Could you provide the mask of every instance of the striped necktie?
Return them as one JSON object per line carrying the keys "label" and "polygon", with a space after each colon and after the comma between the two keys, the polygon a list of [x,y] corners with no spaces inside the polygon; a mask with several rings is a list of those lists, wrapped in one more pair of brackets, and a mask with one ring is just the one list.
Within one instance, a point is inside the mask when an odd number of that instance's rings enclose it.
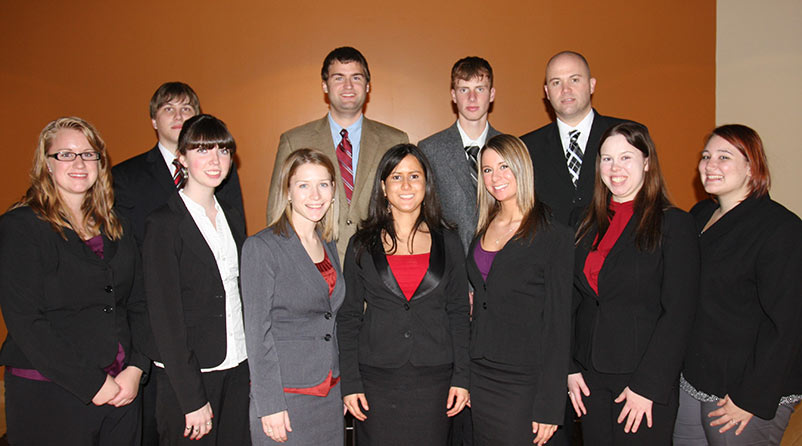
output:
{"label": "striped necktie", "polygon": [[348,132],[345,128],[340,131],[342,138],[337,147],[337,157],[341,175],[343,182],[345,195],[348,203],[350,204],[354,187],[354,183],[352,151],[352,146],[350,141],[348,138]]}
{"label": "striped necktie", "polygon": [[183,186],[186,181],[186,174],[184,168],[178,160],[179,159],[174,159],[172,163],[175,167],[175,171],[173,177],[173,181],[177,189],[179,189]]}
{"label": "striped necktie", "polygon": [[465,149],[466,155],[471,171],[471,176],[475,185],[477,182],[478,158],[480,147],[475,145],[471,146],[467,146],[463,149]]}

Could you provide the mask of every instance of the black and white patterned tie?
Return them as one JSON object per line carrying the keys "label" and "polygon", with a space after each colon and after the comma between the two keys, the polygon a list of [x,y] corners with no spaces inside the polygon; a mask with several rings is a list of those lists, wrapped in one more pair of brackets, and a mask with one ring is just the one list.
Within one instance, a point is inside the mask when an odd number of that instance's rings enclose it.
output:
{"label": "black and white patterned tie", "polygon": [[478,155],[480,148],[479,146],[474,145],[472,146],[467,146],[464,148],[466,153],[466,157],[470,167],[471,171],[471,176],[474,182],[477,183]]}
{"label": "black and white patterned tie", "polygon": [[577,142],[580,134],[579,130],[573,130],[569,132],[570,139],[568,149],[565,153],[567,164],[567,166],[572,178],[572,182],[575,188],[576,188],[581,168],[583,153]]}

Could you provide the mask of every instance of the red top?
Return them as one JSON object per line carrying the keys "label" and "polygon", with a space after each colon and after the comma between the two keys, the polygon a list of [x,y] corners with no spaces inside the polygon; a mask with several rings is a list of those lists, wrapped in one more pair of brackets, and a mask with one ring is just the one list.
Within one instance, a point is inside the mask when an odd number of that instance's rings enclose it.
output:
{"label": "red top", "polygon": [[401,255],[387,255],[387,260],[393,274],[404,295],[408,301],[411,299],[425,275],[429,265],[430,253],[423,254]]}
{"label": "red top", "polygon": [[[313,387],[305,388],[291,388],[285,387],[284,391],[288,393],[292,393],[309,395],[321,397],[326,397],[330,391],[339,381],[340,377],[333,377],[333,372],[331,369],[323,382]],[[330,297],[337,282],[337,273],[330,261],[327,254],[324,249],[324,259],[320,262],[314,264],[327,283]]]}
{"label": "red top", "polygon": [[609,208],[614,214],[611,220],[608,228],[596,250],[591,250],[587,255],[583,271],[590,285],[597,295],[599,294],[598,287],[598,279],[600,271],[608,254],[619,238],[633,214],[634,206],[634,200],[622,203],[619,203],[611,200]]}

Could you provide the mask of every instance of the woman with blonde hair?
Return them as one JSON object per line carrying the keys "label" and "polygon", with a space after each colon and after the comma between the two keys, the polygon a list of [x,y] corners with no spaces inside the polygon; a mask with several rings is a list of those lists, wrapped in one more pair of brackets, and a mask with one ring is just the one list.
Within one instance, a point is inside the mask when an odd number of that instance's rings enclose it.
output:
{"label": "woman with blonde hair", "polygon": [[279,179],[280,189],[278,209],[283,209],[267,228],[248,238],[243,248],[242,265],[242,286],[245,311],[245,333],[251,371],[251,391],[250,414],[251,436],[254,445],[285,443],[291,445],[341,445],[343,441],[343,408],[341,396],[335,319],[346,292],[336,248],[337,222],[334,166],[327,156],[317,150],[305,148],[294,151],[284,160]]}
{"label": "woman with blonde hair", "polygon": [[0,353],[0,364],[5,365],[6,410],[9,443],[13,444],[138,445],[140,427],[138,389],[142,373],[149,369],[149,359],[142,353],[150,342],[138,249],[129,228],[114,215],[109,161],[104,142],[91,124],[79,118],[67,117],[50,122],[41,132],[30,176],[31,184],[22,200],[14,205],[0,220],[0,304],[9,333]]}
{"label": "woman with blonde hair", "polygon": [[573,236],[569,228],[555,221],[535,194],[532,162],[523,141],[511,135],[499,135],[490,139],[481,153],[479,173],[481,180],[478,190],[479,218],[477,232],[469,251],[468,276],[475,290],[471,331],[471,405],[474,427],[474,443],[480,445],[499,445],[546,444],[563,418],[565,399],[564,385],[568,364],[573,250]]}

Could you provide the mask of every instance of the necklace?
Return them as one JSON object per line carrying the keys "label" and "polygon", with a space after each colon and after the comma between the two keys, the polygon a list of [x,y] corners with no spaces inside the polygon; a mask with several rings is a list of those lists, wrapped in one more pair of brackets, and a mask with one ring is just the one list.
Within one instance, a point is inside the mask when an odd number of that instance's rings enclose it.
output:
{"label": "necklace", "polygon": [[495,244],[498,245],[500,242],[502,238],[504,238],[514,230],[516,228],[513,226],[511,226],[505,233],[500,236],[495,240]]}

